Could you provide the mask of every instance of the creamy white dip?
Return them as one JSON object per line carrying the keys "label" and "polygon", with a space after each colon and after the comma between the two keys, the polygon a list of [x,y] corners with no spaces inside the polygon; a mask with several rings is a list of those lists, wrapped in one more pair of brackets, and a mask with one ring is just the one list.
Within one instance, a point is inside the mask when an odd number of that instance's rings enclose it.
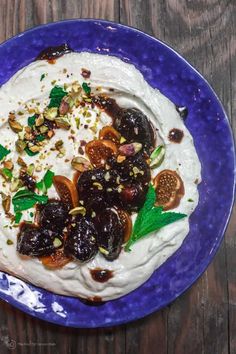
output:
{"label": "creamy white dip", "polygon": [[[194,210],[198,203],[198,196],[197,183],[201,182],[200,165],[199,160],[194,146],[192,137],[186,128],[173,103],[164,96],[157,90],[149,86],[140,73],[133,65],[125,63],[116,57],[87,53],[69,53],[56,60],[55,64],[50,64],[46,61],[35,61],[18,72],[5,84],[0,88],[0,124],[1,144],[12,151],[7,157],[12,159],[15,165],[14,172],[17,176],[17,159],[18,155],[15,151],[15,142],[18,136],[9,127],[7,120],[10,111],[18,112],[17,118],[23,125],[27,125],[28,108],[34,108],[39,101],[39,110],[43,110],[49,102],[48,98],[53,85],[71,84],[75,80],[81,84],[85,81],[89,82],[93,90],[97,88],[115,99],[121,107],[136,107],[146,114],[149,119],[158,130],[158,139],[165,144],[166,151],[165,158],[160,167],[152,171],[152,178],[159,172],[165,169],[176,170],[184,182],[185,194],[175,212],[187,213],[188,217],[169,225],[134,244],[130,253],[122,251],[118,259],[112,262],[107,261],[100,253],[92,260],[84,264],[74,261],[70,262],[61,269],[53,270],[46,269],[37,258],[24,257],[16,252],[16,243],[18,228],[10,226],[10,222],[0,204],[1,231],[0,244],[0,269],[23,279],[31,283],[49,290],[55,293],[86,298],[100,297],[104,301],[117,298],[130,292],[146,281],[158,267],[170,257],[181,245],[189,230],[189,216]],[[78,130],[73,119],[72,128],[74,132],[75,139],[71,139],[71,132],[59,128],[40,154],[34,157],[22,156],[27,164],[33,163],[42,165],[42,172],[36,172],[39,181],[49,167],[57,174],[66,176],[72,179],[73,173],[70,162],[74,155],[78,156],[79,140],[91,141],[97,134],[89,127],[94,126],[99,108],[91,110],[90,122],[86,123],[86,118],[80,111],[74,112],[81,119],[81,126]],[[95,268],[108,269],[113,271],[113,277],[103,284],[95,281],[91,278],[90,270]],[[168,138],[169,131],[174,128],[181,129],[185,134],[180,144],[170,142]],[[63,139],[66,153],[63,157],[58,156],[58,151],[49,151],[59,139]],[[111,118],[102,111],[97,129],[105,125],[111,124]],[[0,176],[0,186],[2,192],[9,194],[9,187]],[[86,80],[81,76],[81,68],[85,68],[91,71],[91,77]],[[24,212],[23,220],[33,220],[30,214],[31,210]],[[49,197],[58,197],[53,186],[48,193]],[[8,245],[7,240],[11,240],[14,244]],[[82,124],[87,124],[89,128],[85,129]],[[46,75],[41,82],[42,75]],[[113,88],[112,93],[108,88]]]}

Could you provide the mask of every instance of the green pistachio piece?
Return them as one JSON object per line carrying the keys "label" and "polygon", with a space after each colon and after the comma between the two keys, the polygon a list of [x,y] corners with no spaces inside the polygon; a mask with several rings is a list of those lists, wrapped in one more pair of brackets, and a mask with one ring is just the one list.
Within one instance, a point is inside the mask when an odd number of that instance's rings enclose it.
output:
{"label": "green pistachio piece", "polygon": [[160,166],[164,159],[165,153],[165,147],[163,145],[159,145],[152,153],[150,157],[151,162],[150,164],[150,168],[152,168],[152,169]]}

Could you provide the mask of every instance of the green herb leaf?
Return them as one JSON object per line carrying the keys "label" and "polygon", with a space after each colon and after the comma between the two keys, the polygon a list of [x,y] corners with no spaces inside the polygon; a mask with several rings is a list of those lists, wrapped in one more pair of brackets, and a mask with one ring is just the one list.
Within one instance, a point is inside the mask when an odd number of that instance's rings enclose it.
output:
{"label": "green herb leaf", "polygon": [[14,208],[15,213],[18,212],[32,208],[36,203],[44,204],[47,203],[48,199],[48,197],[44,195],[39,195],[26,189],[18,191],[14,196],[13,195],[12,201]]}
{"label": "green herb leaf", "polygon": [[52,186],[53,182],[54,172],[47,170],[47,171],[44,176],[42,180],[36,183],[36,187],[41,191],[44,193],[46,193],[48,189]]}
{"label": "green herb leaf", "polygon": [[33,156],[37,155],[39,152],[33,152],[27,147],[24,149],[27,154],[32,157]]}
{"label": "green herb leaf", "polygon": [[13,176],[12,171],[6,168],[3,168],[1,172],[3,173],[8,181],[12,181],[11,180]]}
{"label": "green herb leaf", "polygon": [[158,230],[163,227],[174,222],[179,220],[187,216],[186,214],[171,212],[163,212],[163,208],[159,206],[160,207],[155,207],[154,205],[156,197],[155,190],[151,183],[146,197],[146,200],[137,217],[134,224],[131,236],[127,243],[125,247],[125,251],[130,251],[130,247],[137,241],[142,238],[154,231]]}
{"label": "green herb leaf", "polygon": [[0,143],[0,160],[1,160],[11,152],[11,151],[7,149],[2,145]]}
{"label": "green herb leaf", "polygon": [[28,117],[28,126],[32,127],[36,124],[35,123],[37,117],[38,116],[34,115],[30,117]]}
{"label": "green herb leaf", "polygon": [[51,99],[49,104],[48,107],[48,108],[55,107],[59,107],[61,102],[62,98],[67,95],[67,92],[63,90],[63,88],[59,86],[56,86],[51,90],[49,98]]}
{"label": "green herb leaf", "polygon": [[88,85],[87,83],[83,82],[82,85],[82,87],[85,93],[89,95],[91,93],[91,89]]}
{"label": "green herb leaf", "polygon": [[41,81],[45,78],[46,74],[42,74],[40,78],[40,82]]}
{"label": "green herb leaf", "polygon": [[16,212],[15,217],[15,223],[18,224],[19,224],[19,223],[21,219],[23,214],[21,213],[23,212],[18,212],[20,211]]}
{"label": "green herb leaf", "polygon": [[36,140],[40,142],[45,140],[47,138],[43,135],[41,134],[36,136]]}

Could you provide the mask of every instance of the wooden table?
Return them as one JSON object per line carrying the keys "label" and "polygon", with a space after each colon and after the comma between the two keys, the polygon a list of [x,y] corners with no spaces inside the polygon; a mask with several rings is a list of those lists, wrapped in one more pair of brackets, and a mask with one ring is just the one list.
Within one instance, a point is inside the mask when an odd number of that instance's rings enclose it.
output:
{"label": "wooden table", "polygon": [[[3,302],[0,303],[0,353],[37,353],[128,354],[201,354],[217,354],[236,353],[236,208],[235,208],[223,242],[214,260],[195,285],[172,304],[163,310],[136,322],[118,327],[106,329],[84,330],[59,327],[30,317]],[[116,21],[136,27],[170,44],[202,73],[213,87],[221,100],[231,120],[232,128],[236,130],[236,0],[220,0],[105,0],[0,0],[0,42],[26,29],[36,25],[68,18],[101,18]]]}

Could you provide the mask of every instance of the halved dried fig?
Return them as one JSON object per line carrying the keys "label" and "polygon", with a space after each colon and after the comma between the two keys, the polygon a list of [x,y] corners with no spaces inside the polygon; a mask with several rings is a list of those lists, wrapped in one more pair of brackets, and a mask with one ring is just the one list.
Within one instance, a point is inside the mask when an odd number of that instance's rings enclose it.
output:
{"label": "halved dried fig", "polygon": [[69,204],[71,208],[77,207],[79,202],[78,193],[75,185],[71,180],[64,176],[57,175],[53,177],[53,183],[56,190],[60,198],[65,204]]}
{"label": "halved dried fig", "polygon": [[40,259],[43,265],[48,268],[53,269],[61,268],[71,261],[72,261],[72,257],[70,257],[65,255],[63,249],[59,249],[49,256],[40,257]]}
{"label": "halved dried fig", "polygon": [[156,199],[155,206],[163,206],[163,210],[168,210],[176,208],[179,204],[181,199],[184,195],[185,191],[184,190],[184,185],[182,180],[180,176],[174,171],[166,169],[162,171],[155,177],[153,181],[154,187],[156,191]]}
{"label": "halved dried fig", "polygon": [[102,128],[99,133],[99,139],[111,140],[112,141],[119,144],[120,142],[121,134],[115,129],[111,126],[106,126]]}
{"label": "halved dried fig", "polygon": [[85,149],[86,153],[88,156],[92,164],[96,167],[100,167],[104,165],[109,157],[117,154],[117,147],[115,143],[110,140],[93,140],[86,144]]}
{"label": "halved dried fig", "polygon": [[123,241],[125,244],[129,239],[131,235],[132,229],[132,222],[130,214],[124,210],[120,209],[118,209],[118,213],[120,217],[121,222],[124,226],[124,230]]}

